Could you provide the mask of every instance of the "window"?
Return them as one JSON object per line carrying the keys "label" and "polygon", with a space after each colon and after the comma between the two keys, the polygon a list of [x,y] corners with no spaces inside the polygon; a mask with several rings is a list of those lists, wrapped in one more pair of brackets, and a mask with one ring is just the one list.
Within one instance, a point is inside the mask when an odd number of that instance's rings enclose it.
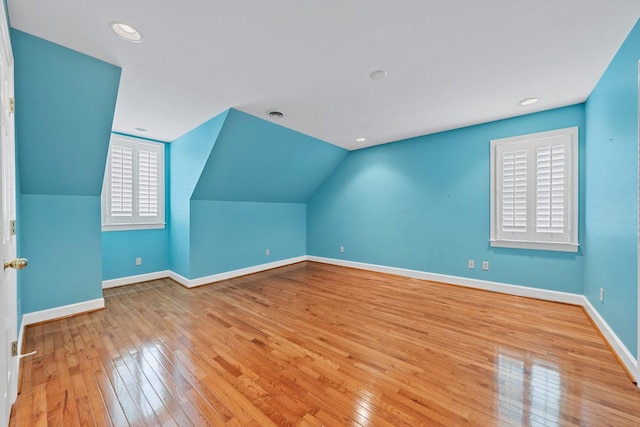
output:
{"label": "window", "polygon": [[119,135],[112,135],[110,143],[102,191],[102,231],[141,229],[160,228],[165,227],[164,190],[164,145],[152,142]]}
{"label": "window", "polygon": [[491,141],[491,246],[573,252],[578,251],[578,149],[578,127],[569,128]]}

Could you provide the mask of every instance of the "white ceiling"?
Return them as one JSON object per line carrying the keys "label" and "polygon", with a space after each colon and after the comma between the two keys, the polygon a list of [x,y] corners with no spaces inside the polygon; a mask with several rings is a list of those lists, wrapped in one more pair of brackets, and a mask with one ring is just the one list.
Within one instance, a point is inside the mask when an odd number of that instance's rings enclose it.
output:
{"label": "white ceiling", "polygon": [[[270,0],[120,0],[98,1],[76,0],[8,0],[9,17],[12,27],[123,67],[113,130],[169,142],[230,107],[241,110],[348,149],[352,149],[583,102],[640,16],[640,0]],[[115,20],[137,27],[143,34],[143,43],[131,44],[116,37],[107,25]],[[389,74],[383,81],[369,78],[371,71],[384,68]],[[535,96],[541,101],[530,107],[518,106],[522,99]],[[282,119],[270,119],[265,112],[276,108],[286,114]],[[366,143],[355,143],[356,137],[367,137]],[[148,128],[144,134],[134,128]]]}

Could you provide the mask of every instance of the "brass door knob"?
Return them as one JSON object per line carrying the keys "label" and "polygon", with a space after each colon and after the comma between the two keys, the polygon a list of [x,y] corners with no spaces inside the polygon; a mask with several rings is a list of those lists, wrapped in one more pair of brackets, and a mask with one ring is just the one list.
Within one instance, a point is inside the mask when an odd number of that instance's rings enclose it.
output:
{"label": "brass door knob", "polygon": [[24,258],[17,258],[11,261],[6,261],[6,259],[4,263],[4,267],[5,271],[8,267],[18,270],[25,268],[28,264],[28,260]]}

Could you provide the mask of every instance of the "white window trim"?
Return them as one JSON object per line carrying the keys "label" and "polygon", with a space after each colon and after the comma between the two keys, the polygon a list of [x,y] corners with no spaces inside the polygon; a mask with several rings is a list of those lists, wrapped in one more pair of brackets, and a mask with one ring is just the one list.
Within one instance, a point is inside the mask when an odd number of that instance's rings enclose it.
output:
{"label": "white window trim", "polygon": [[[490,186],[490,246],[494,247],[526,249],[569,252],[577,252],[579,248],[578,237],[578,215],[579,205],[578,197],[579,193],[578,182],[579,178],[578,171],[578,127],[561,129],[494,140],[490,141],[490,169],[491,179]],[[497,169],[497,147],[506,144],[519,144],[530,141],[532,145],[537,141],[559,136],[570,136],[569,145],[570,149],[569,156],[569,188],[570,194],[569,201],[567,223],[569,238],[569,242],[557,242],[511,239],[498,237],[498,218]],[[532,215],[532,212],[527,212]]]}
{"label": "white window trim", "polygon": [[[165,229],[165,172],[164,168],[165,164],[164,153],[165,149],[164,144],[117,134],[112,134],[109,147],[103,183],[101,198],[101,215],[102,231],[144,230],[147,229]],[[121,217],[117,218],[109,216],[109,201],[111,197],[110,176],[113,144],[118,145],[131,147],[135,153],[134,159],[138,158],[138,151],[142,149],[158,152],[158,186],[157,190],[158,194],[158,215],[151,218],[146,218],[138,216],[138,167],[134,160],[133,178],[134,182],[133,199],[133,215],[129,221]]]}

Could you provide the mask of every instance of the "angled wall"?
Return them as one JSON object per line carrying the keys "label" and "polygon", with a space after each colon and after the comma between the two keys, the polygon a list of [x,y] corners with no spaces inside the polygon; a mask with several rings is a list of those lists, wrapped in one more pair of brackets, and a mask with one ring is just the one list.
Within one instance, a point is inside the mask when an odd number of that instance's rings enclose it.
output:
{"label": "angled wall", "polygon": [[101,257],[100,194],[121,70],[117,67],[19,31],[11,30],[11,37],[15,60],[16,134],[18,180],[20,184],[19,205],[20,255],[29,259],[29,267],[20,273],[19,296],[24,314],[101,298],[102,264]]}
{"label": "angled wall", "polygon": [[231,109],[226,119],[216,144],[193,194],[193,200],[240,201],[288,203],[305,203],[346,155],[347,151],[317,139],[237,110]]}
{"label": "angled wall", "polygon": [[190,201],[194,190],[199,181],[206,163],[217,140],[228,113],[227,110],[194,129],[173,142],[169,146],[170,161],[169,174],[169,240],[169,266],[172,271],[186,278],[191,278],[190,267],[190,253],[191,217]]}
{"label": "angled wall", "polygon": [[[181,204],[172,206],[172,248],[174,266],[183,265],[188,261],[188,267],[176,272],[191,280],[231,271],[284,260],[306,255],[306,201],[344,158],[347,151],[319,140],[231,108],[226,116],[186,208],[174,194],[171,199]],[[181,168],[188,168],[185,154],[179,159],[173,153],[175,142],[171,144],[172,191],[177,188],[175,171]],[[192,142],[199,138],[195,129]],[[173,247],[176,241],[180,242],[178,247]],[[181,191],[185,197],[189,191]],[[186,228],[190,234],[185,238]]]}
{"label": "angled wall", "polygon": [[[580,253],[570,253],[490,247],[490,140],[574,126],[578,126],[580,134],[579,148],[583,150],[585,133],[584,104],[420,137],[352,152],[311,199],[308,204],[308,255],[339,259],[537,288],[582,294],[582,257]],[[584,216],[580,215],[579,238],[581,242],[584,235]],[[482,261],[489,261],[490,269],[484,272],[480,267]],[[476,261],[476,269],[468,269],[466,262],[471,259]],[[581,178],[581,196],[584,191]],[[344,254],[338,250],[344,245]]]}
{"label": "angled wall", "polygon": [[[638,274],[637,268],[638,254],[637,228],[638,224],[638,62],[640,58],[640,23],[637,23],[586,102],[587,137],[586,144],[586,233],[584,243],[585,269],[584,278],[584,294],[636,358],[638,357]],[[599,299],[600,288],[604,289],[604,302]]]}

